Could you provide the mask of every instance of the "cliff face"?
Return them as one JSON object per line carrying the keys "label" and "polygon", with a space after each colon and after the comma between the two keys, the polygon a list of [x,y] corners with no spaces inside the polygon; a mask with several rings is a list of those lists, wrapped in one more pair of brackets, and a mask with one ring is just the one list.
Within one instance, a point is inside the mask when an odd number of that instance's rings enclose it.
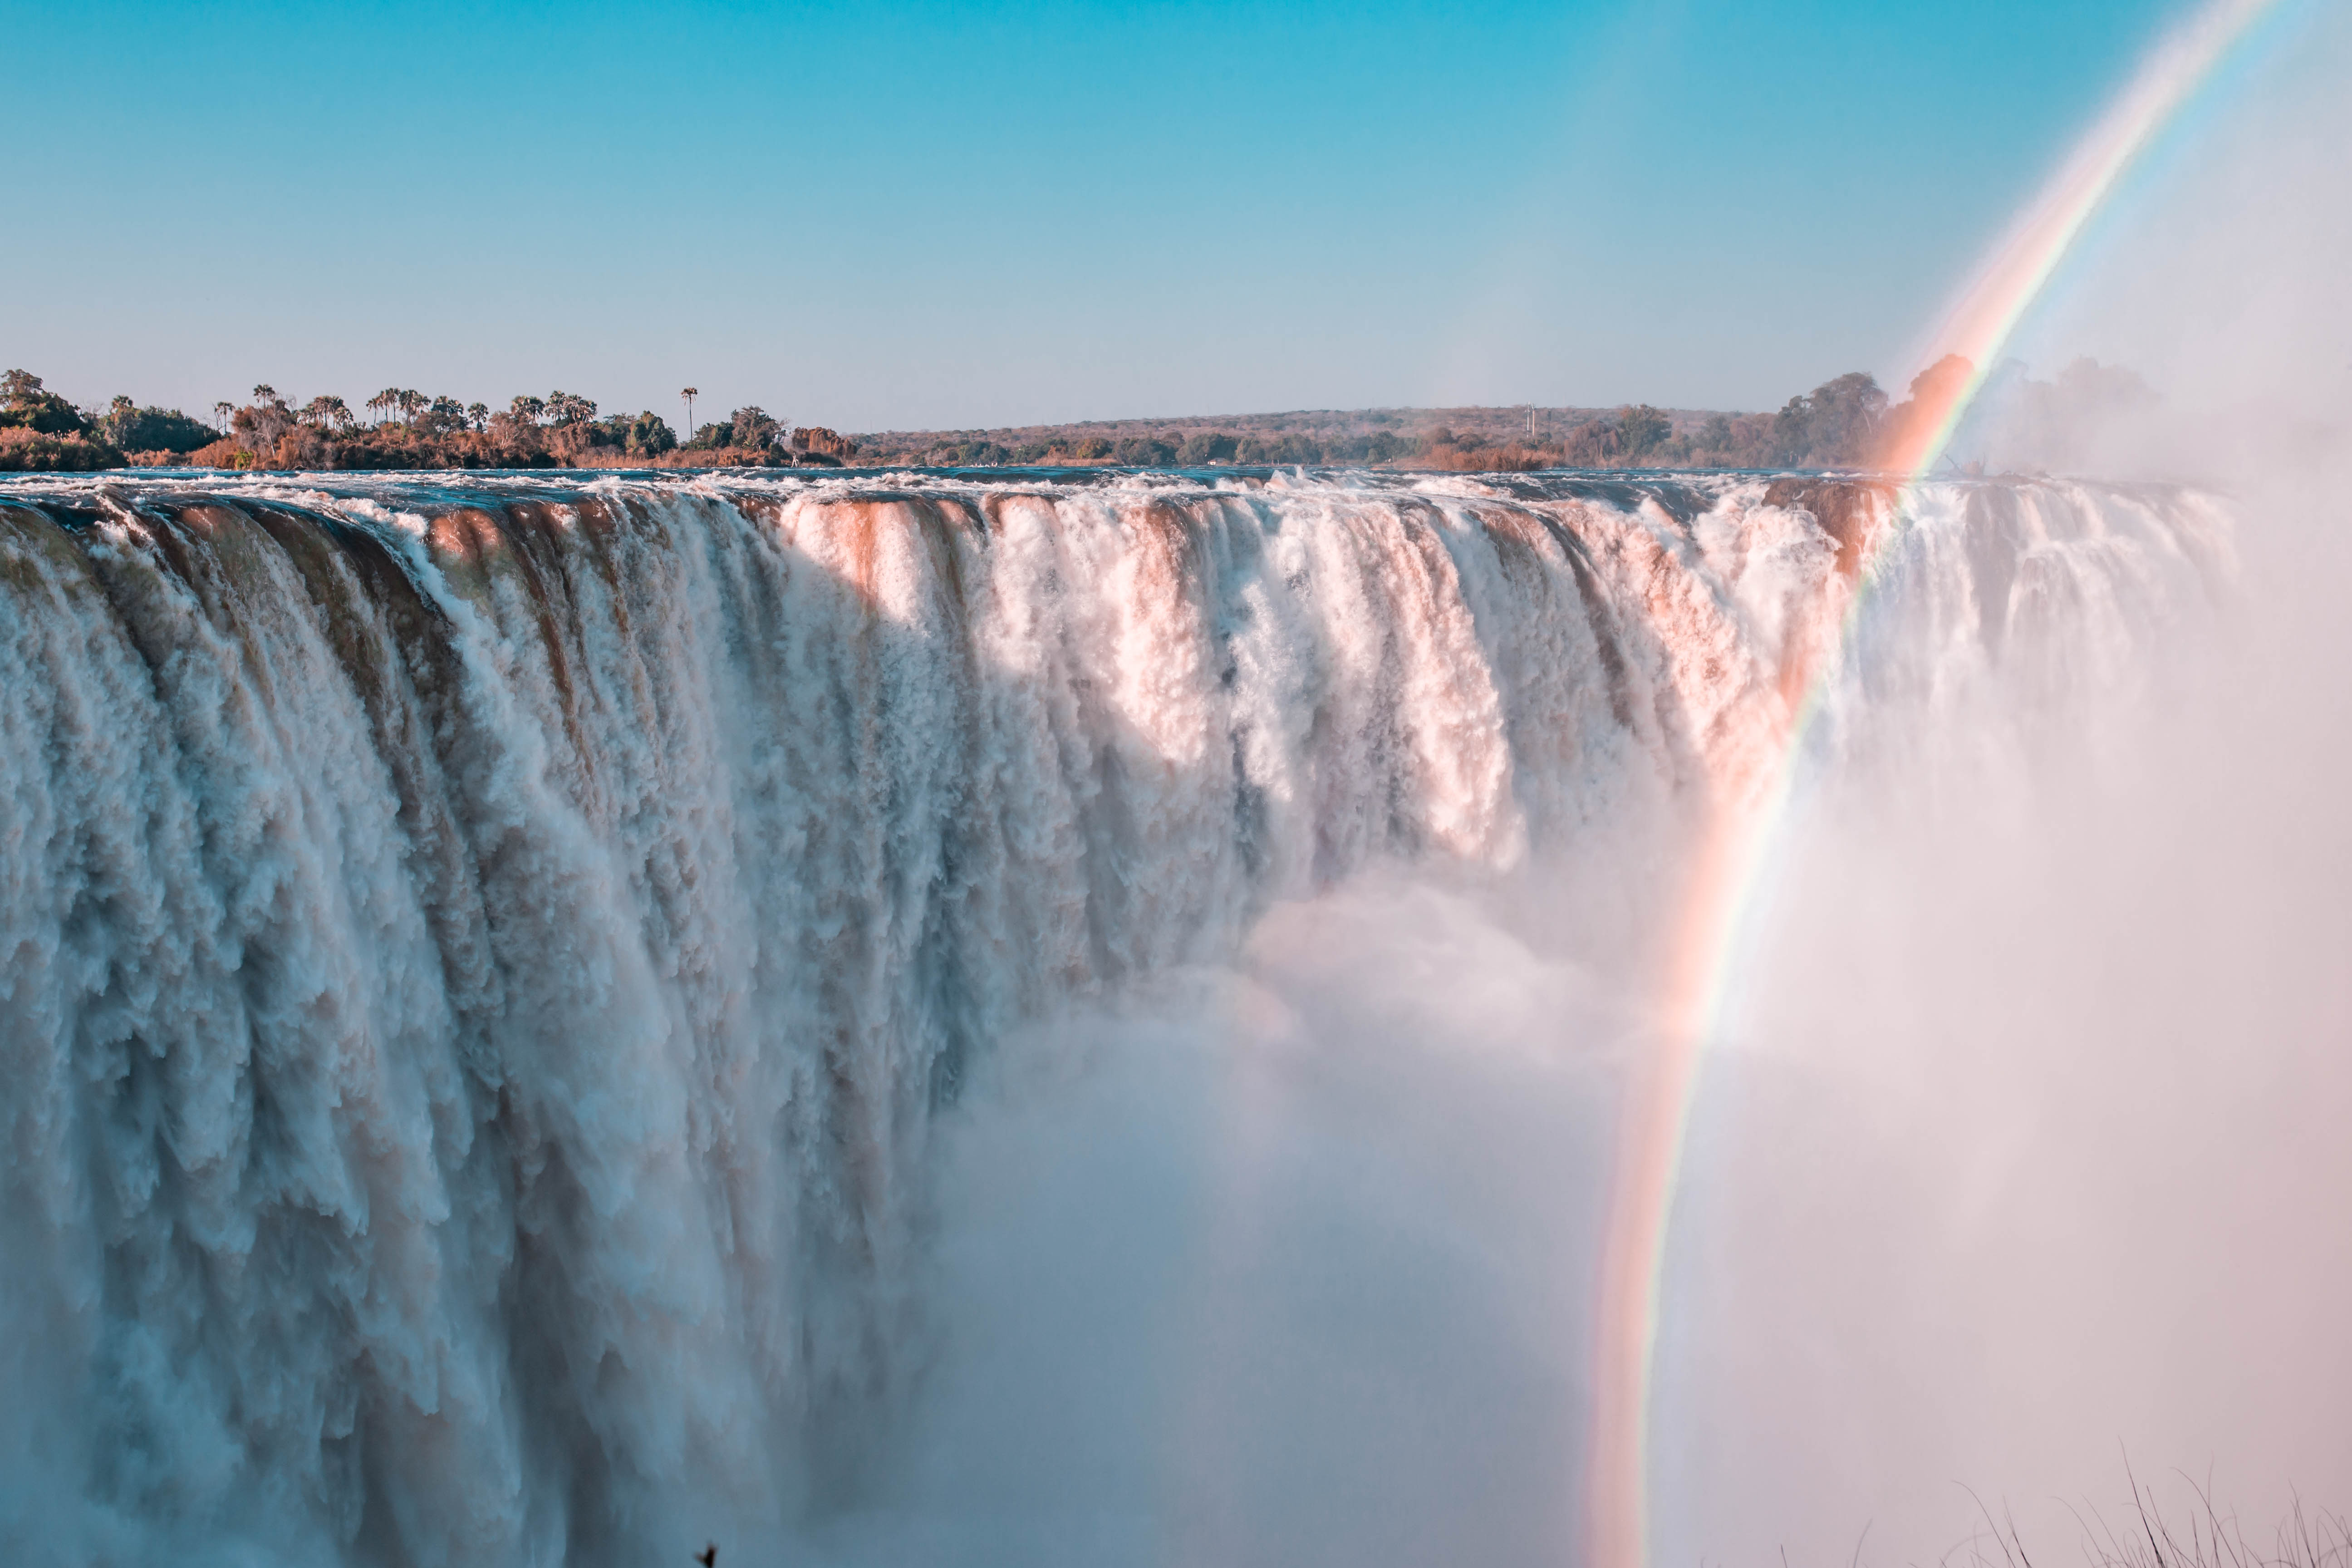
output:
{"label": "cliff face", "polygon": [[1837,571],[1849,584],[1859,574],[1868,527],[1892,511],[1900,488],[1889,481],[1864,479],[1793,478],[1776,480],[1765,490],[1764,502],[1769,506],[1804,510],[1837,544]]}

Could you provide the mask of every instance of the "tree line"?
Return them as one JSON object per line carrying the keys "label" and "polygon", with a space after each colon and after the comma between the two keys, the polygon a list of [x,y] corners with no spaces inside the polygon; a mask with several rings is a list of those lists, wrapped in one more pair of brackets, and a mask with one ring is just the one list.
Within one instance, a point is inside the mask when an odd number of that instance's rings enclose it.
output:
{"label": "tree line", "polygon": [[104,410],[83,410],[46,387],[42,378],[20,368],[0,373],[0,470],[88,471],[124,465],[131,451],[181,454],[194,450],[216,437],[211,427],[175,410],[137,405],[127,396],[117,395]]}
{"label": "tree line", "polygon": [[[1107,465],[1149,468],[1360,466],[1487,471],[1645,468],[1755,469],[1875,467],[1909,418],[1913,404],[1893,405],[1870,374],[1855,372],[1832,379],[1769,413],[1717,413],[1680,417],[1650,405],[1631,405],[1592,413],[1559,429],[1508,437],[1437,423],[1416,430],[1398,429],[1391,414],[1329,416],[1341,429],[1171,428],[1113,434],[1083,427],[1023,432],[908,433],[860,438],[868,462],[943,467]],[[1952,372],[1947,363],[1924,374],[1913,385],[1941,384]]]}
{"label": "tree line", "polygon": [[734,410],[725,421],[704,424],[684,443],[666,418],[652,411],[600,415],[595,401],[571,392],[516,395],[503,410],[406,388],[386,387],[354,412],[341,396],[320,395],[299,401],[263,383],[245,403],[216,402],[210,423],[118,395],[105,410],[80,410],[28,372],[12,369],[0,378],[0,469],[87,470],[131,465],[287,469],[370,469],[654,465],[838,466],[856,454],[856,444],[826,427],[790,426],[754,405]]}
{"label": "tree line", "polygon": [[[80,410],[22,369],[0,376],[0,468],[103,468],[131,462],[278,469],[869,464],[971,467],[1116,465],[1147,468],[1352,466],[1491,471],[1625,468],[1762,469],[1879,467],[1944,409],[1972,367],[1950,355],[1913,380],[1908,399],[1896,405],[1866,372],[1835,376],[1769,413],[1675,414],[1644,404],[1587,413],[1556,429],[1507,436],[1440,423],[1411,430],[1393,411],[1336,416],[1345,428],[1291,428],[1293,416],[1252,416],[1260,428],[1169,428],[1106,432],[1101,426],[845,437],[825,427],[790,427],[755,405],[694,426],[685,440],[656,412],[599,414],[596,402],[571,392],[515,395],[504,409],[388,386],[353,411],[341,397],[323,394],[298,403],[265,383],[244,404],[216,403],[212,424],[119,395],[104,409]],[[695,392],[680,394],[690,415]]]}

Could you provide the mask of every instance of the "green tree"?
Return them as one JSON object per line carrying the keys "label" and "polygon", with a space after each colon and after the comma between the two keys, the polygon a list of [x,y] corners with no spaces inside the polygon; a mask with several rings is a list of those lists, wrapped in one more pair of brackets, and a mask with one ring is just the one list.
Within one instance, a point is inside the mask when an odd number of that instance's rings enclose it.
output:
{"label": "green tree", "polygon": [[595,418],[597,405],[584,396],[560,391],[551,393],[544,406],[551,423],[561,427],[584,424]]}
{"label": "green tree", "polygon": [[1672,421],[1664,412],[1648,405],[1621,407],[1615,416],[1621,452],[1629,460],[1650,455],[1672,436]]}
{"label": "green tree", "polygon": [[217,435],[210,426],[176,410],[152,407],[125,409],[128,398],[118,398],[100,426],[100,434],[112,445],[129,452],[165,451],[184,454],[211,444]]}
{"label": "green tree", "polygon": [[659,416],[648,411],[639,415],[627,427],[625,441],[625,449],[633,455],[656,455],[672,450],[677,444],[675,433]]}
{"label": "green tree", "polygon": [[1186,436],[1179,450],[1178,460],[1185,467],[1201,467],[1214,463],[1231,461],[1239,445],[1234,437],[1222,431],[1194,431]]}
{"label": "green tree", "polygon": [[41,378],[17,368],[0,374],[0,426],[25,428],[40,434],[63,435],[79,433],[89,428],[89,423],[63,396],[46,390]]}
{"label": "green tree", "polygon": [[730,433],[729,444],[740,449],[751,451],[763,450],[773,444],[781,429],[780,423],[756,405],[735,409],[730,416]]}
{"label": "green tree", "polygon": [[1875,443],[1887,411],[1887,396],[1868,373],[1845,374],[1790,400],[1772,417],[1771,435],[1772,460],[1789,466],[1826,466],[1864,462]]}
{"label": "green tree", "polygon": [[1116,460],[1124,465],[1141,467],[1159,467],[1175,463],[1178,456],[1178,447],[1166,440],[1151,437],[1130,437],[1120,439],[1113,448]]}
{"label": "green tree", "polygon": [[1811,395],[1812,450],[1810,455],[1814,462],[1844,465],[1862,461],[1875,437],[1887,408],[1888,397],[1869,374],[1858,372],[1845,374],[1816,388]]}

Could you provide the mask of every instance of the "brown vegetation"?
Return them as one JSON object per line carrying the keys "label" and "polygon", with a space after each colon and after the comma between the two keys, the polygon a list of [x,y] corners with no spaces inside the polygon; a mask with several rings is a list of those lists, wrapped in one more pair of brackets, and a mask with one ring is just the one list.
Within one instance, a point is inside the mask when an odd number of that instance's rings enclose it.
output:
{"label": "brown vegetation", "polygon": [[314,397],[298,411],[267,385],[256,388],[253,403],[226,411],[227,437],[188,456],[194,466],[313,470],[568,468],[606,468],[813,465],[835,467],[856,447],[830,430],[803,428],[788,435],[759,409],[740,410],[728,426],[705,427],[707,438],[682,447],[665,419],[650,412],[598,417],[594,402],[571,393],[517,396],[503,412],[389,387],[366,402],[378,423],[360,425],[339,397]]}
{"label": "brown vegetation", "polygon": [[18,368],[0,374],[0,471],[84,471],[123,466],[124,457],[67,400],[45,388],[42,379]]}
{"label": "brown vegetation", "polygon": [[102,442],[77,435],[60,436],[17,427],[0,427],[0,471],[89,471],[123,466],[124,455]]}
{"label": "brown vegetation", "polygon": [[598,416],[595,403],[571,393],[518,396],[504,412],[402,388],[385,388],[364,404],[374,422],[362,423],[341,397],[322,394],[297,405],[266,384],[245,405],[215,404],[214,426],[118,396],[104,413],[79,411],[28,373],[10,370],[0,383],[0,470],[80,471],[135,465],[270,470],[366,470],[537,468],[838,467],[856,453],[856,443],[822,426],[787,429],[757,407],[738,409],[725,425],[708,426],[683,447],[667,422],[654,413]]}

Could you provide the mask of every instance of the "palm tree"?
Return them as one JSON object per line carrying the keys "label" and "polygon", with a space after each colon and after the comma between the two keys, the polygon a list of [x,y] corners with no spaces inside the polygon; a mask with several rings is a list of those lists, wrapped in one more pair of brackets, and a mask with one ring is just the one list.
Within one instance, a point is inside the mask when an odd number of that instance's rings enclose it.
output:
{"label": "palm tree", "polygon": [[352,416],[346,405],[341,397],[329,395],[319,395],[309,401],[300,412],[303,422],[321,427],[341,427],[351,423]]}
{"label": "palm tree", "polygon": [[394,407],[399,405],[402,395],[399,389],[388,386],[368,401],[366,406],[378,415],[379,421]]}
{"label": "palm tree", "polygon": [[694,401],[698,395],[698,388],[689,386],[683,389],[681,395],[686,409],[686,435],[688,441],[692,439],[694,432],[693,407]]}
{"label": "palm tree", "polygon": [[214,406],[217,422],[217,427],[225,436],[227,432],[229,420],[235,410],[234,405],[227,401],[218,401]]}

